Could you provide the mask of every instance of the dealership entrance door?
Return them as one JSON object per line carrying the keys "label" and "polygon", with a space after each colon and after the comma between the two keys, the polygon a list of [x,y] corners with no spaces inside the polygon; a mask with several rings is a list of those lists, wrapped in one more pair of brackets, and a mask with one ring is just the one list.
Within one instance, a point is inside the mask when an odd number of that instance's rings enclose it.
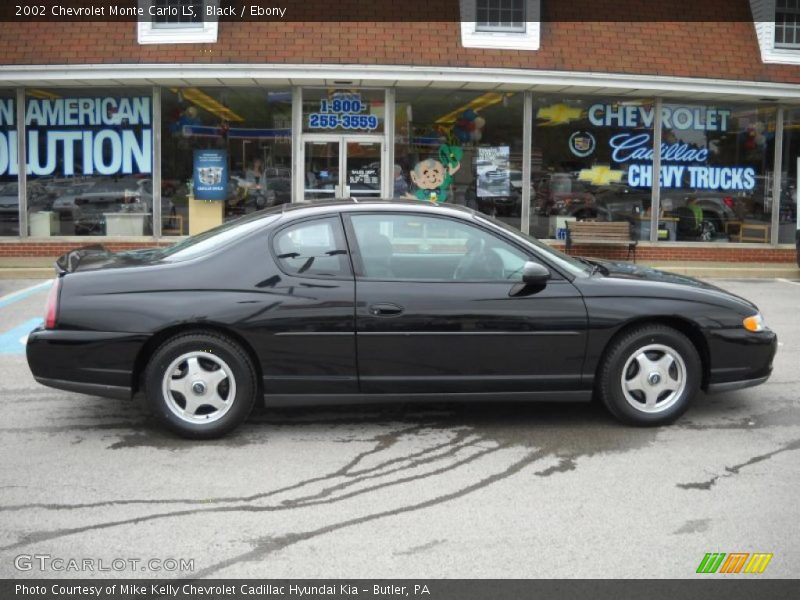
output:
{"label": "dealership entrance door", "polygon": [[344,198],[374,199],[382,197],[382,193],[385,174],[384,162],[384,136],[365,135],[307,134],[303,136],[303,167],[304,171],[303,196],[304,201],[317,201]]}

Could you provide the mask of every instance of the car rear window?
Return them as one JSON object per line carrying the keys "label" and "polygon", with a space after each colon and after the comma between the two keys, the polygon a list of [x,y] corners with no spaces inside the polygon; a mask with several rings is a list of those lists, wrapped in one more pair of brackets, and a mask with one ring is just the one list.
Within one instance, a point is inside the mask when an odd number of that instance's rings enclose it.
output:
{"label": "car rear window", "polygon": [[229,222],[207,231],[188,238],[163,250],[160,258],[170,261],[177,261],[186,260],[210,253],[278,219],[279,214],[265,215],[259,214],[256,218],[246,217]]}

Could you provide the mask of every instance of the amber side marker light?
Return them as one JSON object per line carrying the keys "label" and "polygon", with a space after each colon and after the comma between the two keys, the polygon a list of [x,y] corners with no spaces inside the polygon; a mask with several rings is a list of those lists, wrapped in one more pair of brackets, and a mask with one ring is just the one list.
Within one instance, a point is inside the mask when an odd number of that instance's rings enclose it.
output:
{"label": "amber side marker light", "polygon": [[760,314],[756,314],[748,317],[743,320],[743,325],[746,330],[753,332],[760,332],[765,329],[764,324],[763,318]]}

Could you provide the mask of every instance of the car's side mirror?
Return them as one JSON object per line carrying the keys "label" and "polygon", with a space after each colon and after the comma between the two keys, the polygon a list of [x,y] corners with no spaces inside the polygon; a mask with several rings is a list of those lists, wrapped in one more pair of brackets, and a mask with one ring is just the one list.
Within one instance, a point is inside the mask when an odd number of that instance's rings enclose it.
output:
{"label": "car's side mirror", "polygon": [[509,296],[526,296],[538,293],[542,291],[551,277],[550,271],[544,266],[536,262],[529,261],[524,264],[522,272],[522,281],[514,284],[509,292]]}
{"label": "car's side mirror", "polygon": [[527,261],[524,265],[522,273],[522,282],[527,285],[544,285],[551,277],[550,271],[544,266],[539,263],[531,261]]}

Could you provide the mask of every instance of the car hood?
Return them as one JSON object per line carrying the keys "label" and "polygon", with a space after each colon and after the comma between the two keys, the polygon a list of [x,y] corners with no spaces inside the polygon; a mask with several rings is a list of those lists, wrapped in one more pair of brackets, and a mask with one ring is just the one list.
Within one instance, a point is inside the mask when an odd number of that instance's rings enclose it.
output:
{"label": "car hood", "polygon": [[591,263],[599,265],[603,270],[606,278],[621,280],[631,280],[678,286],[684,289],[692,288],[702,293],[706,293],[721,299],[732,300],[757,310],[756,306],[750,301],[709,283],[691,277],[636,264],[596,259],[590,259]]}

